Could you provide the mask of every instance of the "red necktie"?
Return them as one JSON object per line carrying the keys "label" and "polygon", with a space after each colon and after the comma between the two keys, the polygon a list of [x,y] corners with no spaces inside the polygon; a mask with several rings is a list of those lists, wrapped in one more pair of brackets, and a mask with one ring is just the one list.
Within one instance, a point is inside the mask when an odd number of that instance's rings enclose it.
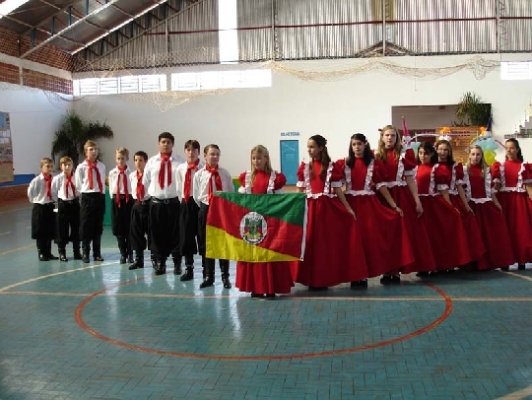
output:
{"label": "red necktie", "polygon": [[65,176],[65,185],[64,191],[65,189],[65,196],[67,201],[69,198],[69,186],[72,190],[72,195],[74,198],[75,194],[75,186],[73,182],[72,181],[73,176],[72,174],[68,176],[66,174]]}
{"label": "red necktie", "polygon": [[192,163],[188,163],[188,165],[187,170],[185,175],[184,190],[184,195],[183,195],[185,202],[189,202],[188,201],[191,196],[191,190],[192,171],[197,171],[198,169],[199,159]]}
{"label": "red necktie", "polygon": [[215,179],[215,183],[216,191],[221,191],[223,187],[222,184],[221,178],[218,171],[218,166],[214,167],[210,167],[207,163],[206,165],[206,170],[211,173],[211,178],[209,179],[208,192],[208,196],[209,204],[213,195],[213,191],[212,178],[213,176]]}
{"label": "red necktie", "polygon": [[137,170],[136,175],[137,180],[136,193],[137,201],[135,202],[139,203],[143,201],[145,196],[145,191],[143,183],[143,173],[138,174],[140,173]]}
{"label": "red necktie", "polygon": [[119,173],[117,179],[117,184],[115,200],[119,208],[120,206],[120,180],[122,176],[122,183],[124,187],[124,191],[126,202],[127,204],[129,196],[127,181],[127,177],[125,173],[126,167],[121,168],[117,165],[117,169]]}
{"label": "red necktie", "polygon": [[161,189],[164,189],[165,185],[165,180],[164,182],[165,174],[165,163],[166,165],[166,175],[167,181],[166,186],[170,186],[172,182],[172,178],[171,173],[172,169],[171,166],[170,155],[165,154],[161,154],[161,161],[158,180],[159,185]]}
{"label": "red necktie", "polygon": [[45,181],[46,187],[46,195],[49,200],[52,200],[51,186],[52,182],[52,176],[47,174],[44,174],[43,172],[43,177]]}
{"label": "red necktie", "polygon": [[94,189],[93,178],[93,171],[95,171],[97,177],[99,190],[102,194],[103,192],[102,183],[99,169],[97,167],[98,160],[91,164],[91,161],[87,159],[86,161],[88,165],[88,177],[89,189],[93,190]]}

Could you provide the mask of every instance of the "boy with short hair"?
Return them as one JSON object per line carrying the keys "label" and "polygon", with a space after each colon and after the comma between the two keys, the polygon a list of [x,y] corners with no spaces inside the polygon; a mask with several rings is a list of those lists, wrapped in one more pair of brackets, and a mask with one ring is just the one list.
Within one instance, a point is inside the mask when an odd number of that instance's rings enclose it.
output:
{"label": "boy with short hair", "polygon": [[136,169],[129,176],[134,202],[131,214],[130,235],[131,247],[135,252],[135,260],[133,264],[129,266],[129,270],[134,270],[140,268],[144,268],[144,251],[147,247],[148,224],[149,206],[149,195],[144,185],[143,179],[145,168],[148,158],[147,154],[143,151],[137,151],[134,156],[134,161]]}
{"label": "boy with short hair", "polygon": [[133,205],[133,199],[131,193],[131,184],[129,180],[130,171],[127,162],[129,159],[129,152],[125,147],[121,147],[115,150],[115,155],[116,167],[109,172],[109,192],[111,199],[111,217],[112,233],[117,239],[120,255],[120,264],[125,264],[126,262],[133,263],[133,258],[130,240],[130,232],[131,212]]}
{"label": "boy with short hair", "polygon": [[81,197],[80,208],[80,238],[82,242],[82,248],[83,254],[82,258],[84,263],[90,263],[89,255],[92,241],[94,261],[104,261],[101,252],[101,237],[103,233],[103,222],[105,211],[105,184],[106,168],[104,164],[97,159],[98,155],[98,147],[96,143],[92,141],[87,141],[84,146],[84,151],[86,158],[77,168],[75,174],[75,182],[76,188]]}
{"label": "boy with short hair", "polygon": [[72,241],[74,260],[81,260],[82,258],[80,251],[79,232],[80,207],[79,202],[79,195],[74,184],[73,167],[73,160],[67,156],[63,156],[60,160],[61,173],[53,178],[52,183],[52,196],[57,202],[56,231],[56,241],[58,248],[60,261],[66,262],[68,259],[66,255],[66,244]]}
{"label": "boy with short hair", "polygon": [[55,229],[55,220],[54,205],[52,191],[52,181],[53,161],[49,158],[43,158],[40,162],[41,173],[31,180],[27,190],[27,194],[30,202],[33,203],[31,223],[31,237],[36,240],[39,260],[42,261],[57,260],[58,258],[51,253],[52,243]]}
{"label": "boy with short hair", "polygon": [[200,147],[198,140],[188,140],[184,146],[184,151],[186,159],[186,163],[180,165],[177,169],[177,182],[181,200],[180,215],[180,254],[185,257],[185,272],[180,279],[182,281],[188,281],[194,279],[194,256],[198,251],[197,241],[198,231],[198,217],[199,207],[193,198],[193,183],[196,172],[203,168],[204,162],[199,159]]}

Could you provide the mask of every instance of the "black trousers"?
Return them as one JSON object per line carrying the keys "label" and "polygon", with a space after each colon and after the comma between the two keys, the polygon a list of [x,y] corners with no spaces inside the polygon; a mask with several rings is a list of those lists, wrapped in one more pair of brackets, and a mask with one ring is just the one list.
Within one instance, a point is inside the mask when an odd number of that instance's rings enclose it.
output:
{"label": "black trousers", "polygon": [[80,204],[78,198],[68,201],[58,199],[56,222],[56,236],[55,240],[59,248],[64,248],[68,242],[79,242],[80,212]]}
{"label": "black trousers", "polygon": [[137,252],[144,251],[147,247],[148,228],[149,212],[149,200],[134,204],[132,208],[131,214],[130,231],[130,236],[131,248]]}
{"label": "black trousers", "polygon": [[89,243],[96,238],[100,238],[103,232],[103,222],[105,211],[105,195],[102,193],[82,193],[80,205],[80,226],[79,235],[84,244]]}
{"label": "black trousers", "polygon": [[54,238],[55,234],[55,222],[54,203],[40,204],[34,203],[32,208],[31,227],[31,238],[37,240],[37,245],[39,248],[39,243],[51,242]]}
{"label": "black trousers", "polygon": [[153,255],[160,260],[168,258],[170,254],[177,256],[180,254],[179,246],[180,242],[179,237],[179,226],[180,204],[178,198],[168,199],[157,199],[153,198],[150,200],[149,217],[149,241]]}
{"label": "black trousers", "polygon": [[111,218],[112,232],[114,236],[123,236],[129,239],[130,231],[131,215],[134,201],[131,195],[120,195],[120,202],[116,203],[114,195],[110,202],[112,202],[111,209]]}
{"label": "black trousers", "polygon": [[199,241],[198,234],[198,221],[199,207],[192,197],[185,201],[181,201],[180,218],[180,254],[186,256],[192,256],[198,253],[198,245],[197,241]]}

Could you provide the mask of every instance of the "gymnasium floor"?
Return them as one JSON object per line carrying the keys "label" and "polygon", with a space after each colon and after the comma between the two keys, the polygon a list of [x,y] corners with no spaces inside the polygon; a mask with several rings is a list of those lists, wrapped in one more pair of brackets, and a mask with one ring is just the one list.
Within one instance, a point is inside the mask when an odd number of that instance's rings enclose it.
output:
{"label": "gymnasium floor", "polygon": [[197,266],[195,281],[183,283],[172,274],[155,277],[151,268],[133,271],[119,265],[115,240],[106,229],[103,243],[104,262],[87,264],[71,260],[67,263],[38,261],[34,244],[30,239],[30,208],[26,202],[0,206],[0,399],[397,399],[532,399],[532,265],[525,271],[471,273],[461,272],[419,280],[416,276],[404,277],[401,286],[383,287],[373,278],[367,291],[353,291],[346,285],[315,294],[297,284],[291,295],[271,300],[253,300],[235,289],[223,290],[218,273],[214,289],[198,290],[202,270]]}

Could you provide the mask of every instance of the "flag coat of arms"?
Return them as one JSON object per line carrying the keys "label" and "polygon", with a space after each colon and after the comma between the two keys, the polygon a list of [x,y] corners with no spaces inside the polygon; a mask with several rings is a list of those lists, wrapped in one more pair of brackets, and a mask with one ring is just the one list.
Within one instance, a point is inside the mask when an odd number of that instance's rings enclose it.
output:
{"label": "flag coat of arms", "polygon": [[304,252],[306,221],[307,216],[306,197],[304,193],[268,194],[246,194],[219,192],[213,196],[210,203],[207,220],[206,235],[206,257],[251,262],[263,262],[292,261],[302,259]]}

